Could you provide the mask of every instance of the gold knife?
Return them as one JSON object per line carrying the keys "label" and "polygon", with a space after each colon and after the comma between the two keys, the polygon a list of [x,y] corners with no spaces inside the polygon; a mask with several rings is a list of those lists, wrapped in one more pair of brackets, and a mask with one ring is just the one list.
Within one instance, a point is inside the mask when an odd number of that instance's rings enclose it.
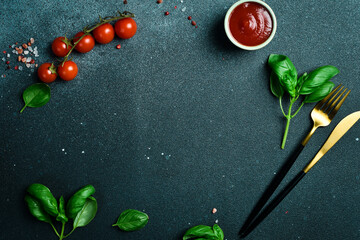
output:
{"label": "gold knife", "polygon": [[303,172],[307,173],[336,143],[360,118],[360,110],[349,115],[340,121],[334,129],[330,135],[327,140],[319,151],[306,167],[303,170]]}
{"label": "gold knife", "polygon": [[360,110],[347,116],[339,122],[330,135],[322,147],[319,151],[306,167],[295,176],[288,184],[268,205],[252,222],[246,230],[242,233],[240,237],[244,238],[264,220],[272,211],[287,195],[297,184],[316,163],[325,155],[356,122],[360,119]]}

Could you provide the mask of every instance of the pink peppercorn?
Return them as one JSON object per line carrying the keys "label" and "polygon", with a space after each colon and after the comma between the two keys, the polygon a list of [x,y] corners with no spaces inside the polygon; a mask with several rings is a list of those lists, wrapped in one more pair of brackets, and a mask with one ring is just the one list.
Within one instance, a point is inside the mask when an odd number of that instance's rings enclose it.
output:
{"label": "pink peppercorn", "polygon": [[118,49],[122,48],[121,47],[121,45],[119,44],[115,47]]}
{"label": "pink peppercorn", "polygon": [[191,20],[193,18],[190,16],[188,16],[188,20]]}
{"label": "pink peppercorn", "polygon": [[166,11],[165,14],[166,16],[170,14],[169,11]]}
{"label": "pink peppercorn", "polygon": [[15,66],[14,69],[17,70],[18,70],[18,66]]}
{"label": "pink peppercorn", "polygon": [[196,26],[196,22],[194,20],[190,23],[194,26]]}
{"label": "pink peppercorn", "polygon": [[10,64],[10,61],[6,61],[6,64]]}

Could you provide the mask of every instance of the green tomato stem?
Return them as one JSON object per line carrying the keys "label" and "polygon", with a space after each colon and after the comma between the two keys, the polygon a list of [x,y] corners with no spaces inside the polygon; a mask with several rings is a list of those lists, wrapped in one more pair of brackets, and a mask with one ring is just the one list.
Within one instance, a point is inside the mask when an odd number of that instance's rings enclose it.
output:
{"label": "green tomato stem", "polygon": [[286,126],[282,142],[281,147],[281,149],[284,149],[285,147],[287,137],[289,129],[290,121],[292,117],[291,116],[291,112],[292,106],[294,102],[292,99],[290,102],[288,113],[286,116],[287,120]]}
{"label": "green tomato stem", "polygon": [[136,16],[132,13],[125,11],[122,13],[119,12],[119,16],[114,16],[102,18],[99,15],[100,20],[99,22],[89,29],[86,28],[83,30],[84,34],[74,43],[72,47],[69,51],[67,55],[65,56],[63,61],[61,65],[63,65],[68,59],[68,58],[72,52],[75,48],[78,43],[87,35],[88,35],[94,30],[98,27],[106,23],[108,23],[112,21],[118,20],[131,17],[135,17]]}

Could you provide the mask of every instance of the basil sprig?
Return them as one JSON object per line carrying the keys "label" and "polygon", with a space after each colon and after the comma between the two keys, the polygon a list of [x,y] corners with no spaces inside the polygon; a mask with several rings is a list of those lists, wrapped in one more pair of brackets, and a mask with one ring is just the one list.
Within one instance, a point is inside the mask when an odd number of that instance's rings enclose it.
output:
{"label": "basil sprig", "polygon": [[[268,60],[268,64],[272,71],[270,75],[270,87],[272,94],[279,99],[280,107],[284,116],[287,120],[286,126],[281,146],[282,149],[284,149],[289,129],[290,121],[299,111],[305,103],[310,103],[320,101],[331,92],[335,84],[329,80],[340,72],[336,67],[329,65],[323,66],[316,69],[309,73],[305,73],[299,77],[296,69],[291,61],[287,56],[275,54],[271,54]],[[285,93],[288,93],[289,97],[289,102],[288,114],[283,111],[282,99]],[[292,114],[292,109],[293,105],[302,94],[304,96],[303,100],[298,109]]]}
{"label": "basil sprig", "polygon": [[201,240],[199,239],[206,240],[223,240],[224,238],[224,234],[221,228],[216,224],[215,223],[213,227],[202,225],[195,226],[191,228],[186,231],[183,237],[183,240]]}
{"label": "basil sprig", "polygon": [[121,230],[126,231],[133,231],[138,230],[144,227],[148,222],[149,218],[147,214],[133,209],[127,209],[121,213],[116,223],[111,226],[116,226],[120,228]]}
{"label": "basil sprig", "polygon": [[[62,195],[60,198],[59,204],[48,188],[42,184],[34,183],[27,188],[27,194],[25,197],[25,202],[26,202],[30,212],[35,218],[41,221],[49,223],[52,227],[55,233],[59,238],[61,240],[70,235],[76,228],[85,226],[90,223],[95,216],[97,211],[97,202],[95,198],[91,196],[95,191],[94,187],[90,185],[85,186],[74,194],[70,199],[65,210],[65,201]],[[67,223],[69,219],[73,219],[73,228],[71,232],[66,235],[64,233],[66,221]],[[53,223],[53,219],[61,223],[62,227],[59,233]]]}

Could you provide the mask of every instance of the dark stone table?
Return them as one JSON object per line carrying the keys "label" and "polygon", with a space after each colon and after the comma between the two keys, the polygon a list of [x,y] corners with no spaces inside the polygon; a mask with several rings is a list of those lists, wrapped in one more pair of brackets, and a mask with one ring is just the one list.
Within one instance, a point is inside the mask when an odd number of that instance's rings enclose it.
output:
{"label": "dark stone table", "polygon": [[[269,45],[258,51],[243,51],[233,46],[224,34],[223,19],[227,10],[235,1],[165,1],[156,5],[156,0],[142,1],[129,0],[125,6],[122,1],[53,1],[24,1],[2,1],[0,8],[0,50],[11,52],[9,45],[26,42],[33,36],[39,52],[38,63],[55,60],[50,48],[53,39],[66,33],[71,37],[86,25],[95,23],[99,16],[114,15],[118,9],[135,12],[139,31],[131,40],[116,39],[108,45],[98,45],[88,54],[73,53],[73,59],[79,66],[79,75],[71,82],[57,81],[51,84],[52,96],[48,104],[40,108],[28,108],[20,115],[19,110],[23,107],[22,92],[28,86],[38,81],[36,74],[24,65],[16,63],[16,55],[10,54],[12,70],[5,70],[6,65],[2,60],[0,71],[1,104],[1,162],[0,219],[1,239],[57,239],[49,225],[38,221],[31,216],[23,200],[26,187],[35,182],[47,185],[58,199],[63,194],[66,200],[78,189],[87,184],[95,185],[98,204],[97,216],[87,227],[76,230],[68,239],[181,239],[186,229],[199,224],[212,225],[217,221],[228,240],[238,239],[237,233],[256,202],[285,160],[312,127],[310,112],[315,104],[307,104],[292,121],[285,151],[279,148],[285,124],[277,100],[269,91],[269,71],[266,60],[271,53],[288,55],[300,73],[328,64],[338,67],[341,73],[332,80],[337,84],[341,83],[353,90],[331,125],[317,131],[286,178],[286,182],[313,157],[337,123],[348,114],[359,110],[360,102],[360,33],[360,4],[356,0],[336,1],[267,1],[277,15],[278,29],[275,37]],[[359,148],[360,126],[358,122],[325,156],[276,209],[247,239],[360,239],[360,169]],[[125,233],[111,226],[122,211],[131,207],[147,213],[151,217],[145,228],[137,232]],[[190,14],[197,23],[197,29],[186,19]],[[22,71],[12,69],[16,64],[23,66]],[[115,49],[116,44],[123,46],[120,50]],[[215,214],[210,213],[214,207],[218,210]]]}

